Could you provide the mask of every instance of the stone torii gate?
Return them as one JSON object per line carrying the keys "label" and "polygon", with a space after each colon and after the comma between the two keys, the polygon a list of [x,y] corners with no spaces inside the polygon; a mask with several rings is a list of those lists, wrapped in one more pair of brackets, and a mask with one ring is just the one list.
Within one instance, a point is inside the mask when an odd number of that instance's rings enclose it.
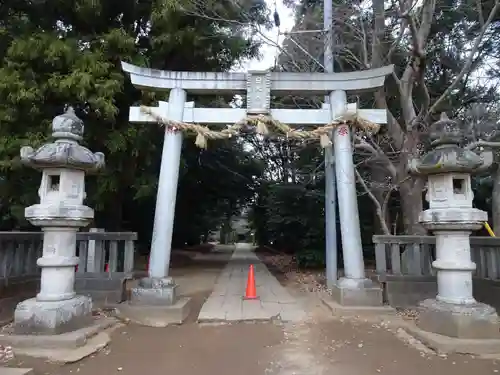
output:
{"label": "stone torii gate", "polygon": [[[385,124],[387,120],[386,110],[358,109],[356,104],[347,104],[347,92],[356,93],[376,90],[383,86],[386,76],[392,73],[393,66],[355,72],[339,73],[299,73],[256,71],[245,73],[186,72],[166,71],[144,68],[122,62],[122,70],[129,74],[132,84],[141,89],[170,90],[169,102],[160,102],[158,107],[149,108],[152,112],[169,120],[188,123],[217,124],[223,125],[235,123],[250,115],[264,114],[292,126],[322,126],[347,113],[356,112],[362,117],[374,123]],[[334,295],[341,304],[376,305],[382,304],[382,293],[365,276],[353,160],[350,127],[344,124],[335,129],[333,138],[344,263],[344,275],[334,287]],[[165,130],[152,239],[149,273],[150,279],[164,279],[168,276],[182,139],[182,132]],[[186,102],[186,92],[197,94],[247,94],[247,108],[196,108],[193,102]],[[278,95],[322,96],[329,95],[331,104],[324,105],[322,109],[272,109],[270,103],[271,93]],[[136,123],[157,122],[152,117],[141,112],[140,107],[130,107],[129,120]],[[327,251],[336,254],[336,249],[327,249]]]}

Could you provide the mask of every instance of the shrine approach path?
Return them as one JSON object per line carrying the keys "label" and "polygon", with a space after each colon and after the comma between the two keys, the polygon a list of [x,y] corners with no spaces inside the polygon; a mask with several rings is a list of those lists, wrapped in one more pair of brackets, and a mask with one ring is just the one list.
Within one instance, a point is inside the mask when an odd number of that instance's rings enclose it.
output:
{"label": "shrine approach path", "polygon": [[212,290],[216,277],[228,260],[229,255],[215,254],[209,266],[205,264],[178,267],[173,274],[194,300],[194,309],[184,325],[164,328],[152,328],[133,325],[124,325],[113,331],[110,345],[98,353],[77,363],[65,365],[54,364],[30,358],[17,357],[8,365],[14,367],[33,367],[35,375],[60,375],[64,374],[101,375],[121,374],[126,375],[164,375],[168,374],[185,375],[319,375],[325,374],[362,375],[388,374],[393,375],[441,375],[447,373],[458,375],[478,375],[499,373],[500,367],[495,360],[481,359],[463,355],[439,356],[402,340],[396,328],[392,329],[390,324],[373,322],[368,319],[345,319],[333,316],[315,293],[300,291],[293,285],[287,285],[287,289],[299,300],[309,315],[303,322],[287,323],[238,323],[219,325],[200,325],[195,321],[203,303]]}

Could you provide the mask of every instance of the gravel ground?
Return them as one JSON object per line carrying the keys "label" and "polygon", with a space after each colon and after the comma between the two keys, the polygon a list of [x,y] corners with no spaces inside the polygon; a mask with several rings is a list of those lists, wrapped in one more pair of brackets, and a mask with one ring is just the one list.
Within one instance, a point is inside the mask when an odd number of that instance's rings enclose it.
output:
{"label": "gravel ground", "polygon": [[309,319],[299,324],[270,324],[198,325],[195,320],[200,307],[211,291],[216,277],[228,259],[222,254],[202,254],[199,259],[199,267],[192,264],[186,268],[179,268],[173,272],[184,293],[193,296],[196,308],[184,325],[164,328],[152,328],[127,325],[115,331],[110,346],[92,357],[71,365],[62,366],[28,358],[15,358],[9,361],[9,366],[34,367],[36,375],[58,375],[78,373],[84,375],[138,374],[215,375],[227,374],[238,375],[321,375],[325,374],[362,375],[380,374],[401,375],[442,375],[448,373],[459,375],[477,375],[498,373],[500,367],[495,360],[486,360],[463,355],[439,356],[388,322],[372,322],[366,319],[354,318],[347,319],[335,317],[323,305],[315,292],[322,290],[321,272],[304,272],[294,269],[292,262],[273,260],[288,269],[278,275],[280,279],[309,312]]}

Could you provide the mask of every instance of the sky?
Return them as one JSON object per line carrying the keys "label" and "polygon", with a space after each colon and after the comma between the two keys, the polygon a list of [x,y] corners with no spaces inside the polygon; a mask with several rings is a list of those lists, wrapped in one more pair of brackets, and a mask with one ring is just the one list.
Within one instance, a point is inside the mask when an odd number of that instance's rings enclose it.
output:
{"label": "sky", "polygon": [[[278,35],[278,31],[276,27],[272,27],[274,28],[264,33],[266,38],[259,38],[263,41],[263,45],[260,51],[263,57],[261,60],[255,59],[249,61],[234,69],[235,71],[264,70],[270,68],[274,65],[275,58],[279,52],[278,48],[267,41],[266,37],[273,41],[277,41]],[[281,0],[276,0],[276,7],[280,18],[281,24],[280,31],[283,32],[290,31],[294,25],[294,19],[293,10],[290,9],[284,6]],[[274,12],[274,0],[266,0],[266,1],[271,12]],[[279,35],[279,40],[278,44],[281,45],[285,35]]]}

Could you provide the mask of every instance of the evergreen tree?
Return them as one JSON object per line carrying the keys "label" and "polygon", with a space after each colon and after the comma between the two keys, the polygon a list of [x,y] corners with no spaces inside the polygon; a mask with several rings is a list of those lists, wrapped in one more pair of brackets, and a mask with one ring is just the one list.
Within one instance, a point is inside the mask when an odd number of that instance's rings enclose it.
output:
{"label": "evergreen tree", "polygon": [[[74,105],[85,124],[84,144],[94,151],[104,152],[107,160],[106,170],[95,178],[87,178],[87,203],[96,209],[95,225],[110,230],[126,229],[139,231],[143,240],[150,237],[164,129],[154,124],[130,124],[128,120],[129,106],[139,103],[150,104],[166,98],[166,93],[157,94],[135,90],[121,70],[120,60],[160,69],[177,70],[226,71],[240,60],[256,56],[259,45],[245,29],[248,22],[265,24],[267,15],[265,4],[247,9],[228,1],[221,1],[218,8],[224,17],[217,20],[190,14],[187,10],[193,5],[186,1],[146,0],[6,0],[0,9],[0,225],[6,229],[25,226],[23,208],[35,203],[41,175],[19,164],[19,148],[27,144],[35,146],[47,141],[51,120],[62,112],[66,105]],[[202,154],[187,141],[183,153],[182,168],[190,174],[182,173],[176,223],[189,223],[184,217],[206,218],[205,211],[216,199],[232,201],[235,207],[243,201],[239,198],[251,196],[252,174],[259,173],[237,161],[249,159],[247,154],[233,141]],[[210,225],[198,225],[198,230],[212,229],[215,221],[226,214],[227,207],[219,205],[211,210]],[[195,189],[201,193],[200,202],[189,206],[189,213],[184,210],[187,205],[183,200],[193,198],[181,192]],[[248,177],[237,180],[216,165],[231,161],[231,168]],[[217,173],[222,173],[225,184],[217,185],[217,189],[209,189]],[[213,168],[212,175],[197,167],[199,160]],[[221,157],[234,151],[233,159]],[[189,232],[176,225],[177,233]],[[207,2],[206,12],[214,11]]]}

